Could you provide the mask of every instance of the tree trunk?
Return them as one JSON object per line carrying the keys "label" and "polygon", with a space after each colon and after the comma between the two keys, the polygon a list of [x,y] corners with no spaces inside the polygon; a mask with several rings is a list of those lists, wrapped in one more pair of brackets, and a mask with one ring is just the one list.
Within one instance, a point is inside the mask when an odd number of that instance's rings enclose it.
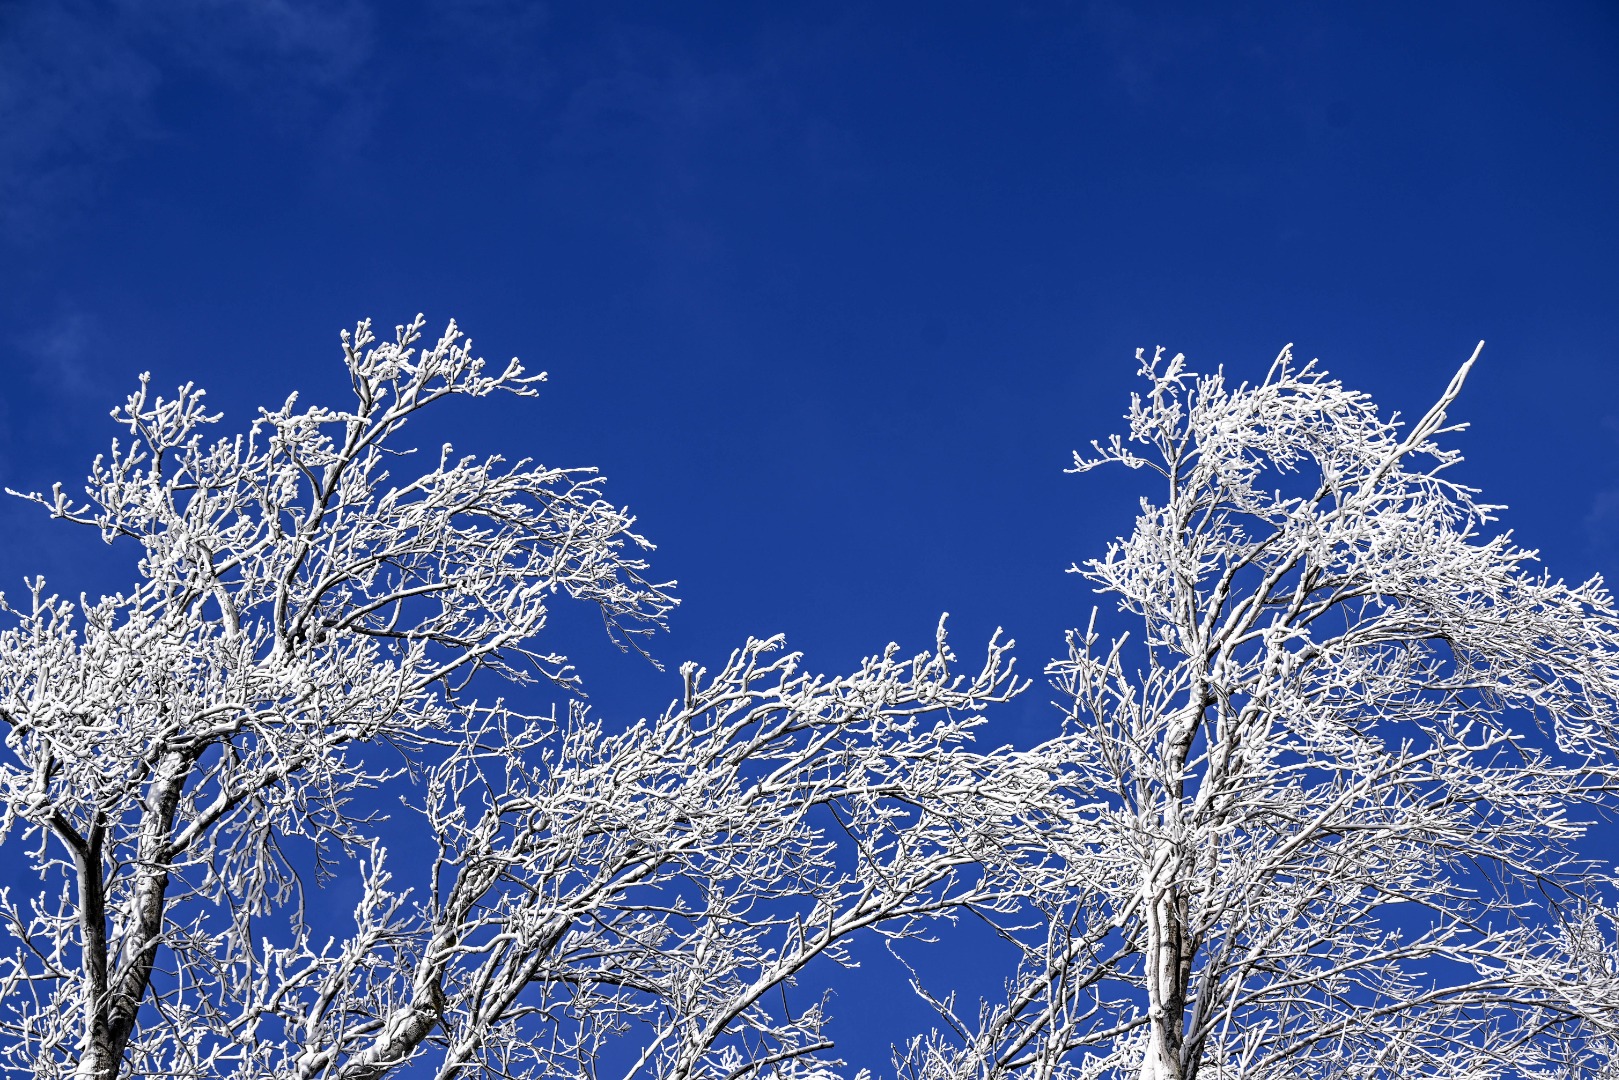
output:
{"label": "tree trunk", "polygon": [[1174,860],[1166,844],[1160,847],[1159,858],[1145,885],[1144,910],[1146,938],[1144,954],[1150,1023],[1150,1035],[1147,1051],[1141,1067],[1140,1080],[1185,1080],[1183,1058],[1187,963],[1184,948],[1185,934]]}
{"label": "tree trunk", "polygon": [[85,975],[82,1001],[83,1027],[79,1061],[74,1074],[77,1080],[113,1080],[117,1073],[118,1056],[113,1047],[107,1012],[109,973],[100,823],[93,824],[87,837],[80,838],[62,821],[56,830],[74,853],[78,907],[82,937],[82,963]]}
{"label": "tree trunk", "polygon": [[122,945],[115,959],[109,950],[100,822],[93,828],[78,865],[81,924],[84,935],[84,960],[86,971],[85,1032],[74,1080],[116,1080],[149,987],[165,924],[170,835],[184,784],[197,754],[169,753],[161,757],[145,801],[138,851],[140,859],[129,910],[121,914],[125,924]]}
{"label": "tree trunk", "polygon": [[[1184,1060],[1185,1018],[1193,955],[1186,928],[1189,916],[1185,861],[1181,845],[1183,785],[1177,778],[1167,789],[1158,826],[1160,836],[1142,879],[1142,906],[1145,936],[1143,961],[1150,1021],[1150,1037],[1139,1080],[1192,1080]],[[1200,718],[1212,702],[1204,685],[1193,686],[1188,707],[1168,731],[1164,747],[1165,759],[1177,777],[1184,769]]]}
{"label": "tree trunk", "polygon": [[104,1025],[98,1025],[98,1030],[92,1034],[89,1044],[84,1049],[74,1073],[75,1080],[115,1080],[118,1071],[119,1061],[118,1055],[114,1053],[106,1034]]}

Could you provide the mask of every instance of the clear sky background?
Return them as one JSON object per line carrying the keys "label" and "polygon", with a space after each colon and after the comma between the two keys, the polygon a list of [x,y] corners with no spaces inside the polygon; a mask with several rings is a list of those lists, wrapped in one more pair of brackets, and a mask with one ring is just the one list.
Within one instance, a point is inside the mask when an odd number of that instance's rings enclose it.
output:
{"label": "clear sky background", "polygon": [[[1480,337],[1490,342],[1462,400],[1464,476],[1511,509],[1504,518],[1558,576],[1619,572],[1619,8],[1611,3],[1233,4],[579,4],[0,0],[0,481],[24,489],[77,479],[114,433],[104,414],[149,369],[159,387],[197,380],[235,428],[294,388],[331,401],[344,389],[336,331],[369,314],[384,330],[425,310],[433,327],[454,316],[492,360],[515,354],[552,377],[540,400],[460,407],[422,439],[563,465],[598,464],[657,545],[655,572],[679,579],[685,602],[656,654],[715,662],[747,636],[785,631],[819,669],[841,668],[892,639],[920,650],[947,609],[962,657],[1003,624],[1034,674],[1093,602],[1065,567],[1130,529],[1142,474],[1063,476],[1071,450],[1118,429],[1140,347],[1162,344],[1239,378],[1259,378],[1285,342],[1405,414],[1422,413]],[[25,505],[0,505],[4,588],[41,569],[63,590],[115,588],[129,570]],[[617,715],[659,710],[674,681],[600,647],[589,619],[559,614],[557,647],[578,656],[594,700]],[[996,720],[995,739],[1037,739],[1056,723],[1040,687]]]}

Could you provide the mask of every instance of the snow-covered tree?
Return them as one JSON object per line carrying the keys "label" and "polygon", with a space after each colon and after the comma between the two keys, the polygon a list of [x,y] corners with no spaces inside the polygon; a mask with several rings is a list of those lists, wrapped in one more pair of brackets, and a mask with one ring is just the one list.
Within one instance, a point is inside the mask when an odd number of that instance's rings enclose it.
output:
{"label": "snow-covered tree", "polygon": [[[421,318],[378,345],[365,322],[343,344],[354,397],[347,406],[264,409],[245,434],[210,441],[202,391],[187,386],[169,400],[140,387],[113,416],[130,435],[94,464],[85,499],[32,495],[52,513],[139,549],[138,579],[125,593],[72,603],[33,580],[0,636],[0,837],[9,864],[37,871],[39,888],[0,892],[12,946],[0,959],[0,1067],[38,1077],[379,1077],[411,1062],[414,1075],[713,1077],[815,1075],[830,1069],[823,1003],[788,992],[807,963],[844,960],[851,935],[918,936],[941,917],[971,910],[993,921],[1050,880],[1051,862],[1024,845],[1030,821],[1061,810],[1048,771],[1013,753],[977,754],[968,743],[983,707],[1017,690],[1003,642],[970,678],[954,674],[941,627],[934,649],[904,661],[891,646],[845,677],[809,676],[776,640],[748,642],[714,673],[686,666],[680,698],[654,721],[610,727],[572,702],[558,714],[475,695],[506,682],[573,689],[576,676],[541,633],[556,595],[594,606],[622,644],[661,626],[674,601],[667,585],[648,580],[632,518],[605,500],[596,473],[441,454],[430,469],[412,471],[400,433],[419,411],[447,397],[536,392],[518,362],[489,371],[452,325],[432,347],[420,348]],[[336,878],[354,905],[345,930],[314,881]],[[383,842],[418,829],[403,858]]]}
{"label": "snow-covered tree", "polygon": [[[1153,354],[1124,436],[1075,461],[1150,470],[1160,485],[1128,538],[1075,569],[1137,628],[1107,639],[1096,618],[1050,669],[1065,720],[1030,750],[975,748],[985,710],[1022,690],[998,634],[981,663],[960,674],[943,635],[912,659],[890,645],[844,676],[806,674],[778,639],[748,641],[712,671],[685,665],[672,705],[631,725],[591,714],[545,624],[558,595],[596,607],[615,641],[637,649],[674,607],[671,585],[647,577],[643,540],[593,472],[442,454],[415,470],[403,428],[443,398],[533,393],[541,376],[485,369],[455,327],[424,348],[419,319],[379,345],[364,322],[343,344],[354,396],[340,409],[285,404],[223,440],[192,386],[165,401],[141,386],[113,416],[130,434],[92,467],[85,498],[26,496],[139,556],[127,593],[65,601],[34,579],[0,630],[0,847],[18,882],[0,893],[0,1070],[40,1077],[621,1077],[625,1080],[784,1080],[838,1075],[818,968],[853,963],[858,938],[887,944],[945,1023],[895,1053],[901,1080],[1463,1077],[1496,1080],[1600,1075],[1619,1041],[1613,882],[1586,859],[1585,825],[1618,791],[1619,617],[1598,580],[1574,587],[1530,570],[1534,555],[1489,532],[1494,509],[1449,476],[1459,455],[1441,445],[1466,366],[1434,408],[1409,428],[1284,351],[1262,384],[1234,386]],[[1018,960],[1000,995],[937,986],[917,950],[935,949],[954,921],[987,928]]]}
{"label": "snow-covered tree", "polygon": [[1494,508],[1451,477],[1460,455],[1443,444],[1470,359],[1432,409],[1408,427],[1285,350],[1259,385],[1234,385],[1160,352],[1140,357],[1148,389],[1131,402],[1128,433],[1075,458],[1075,473],[1111,462],[1152,476],[1133,533],[1074,570],[1136,627],[1131,635],[1103,636],[1096,615],[1049,670],[1069,719],[1061,739],[1068,792],[1080,810],[1066,834],[1073,891],[1051,910],[1007,1003],[988,1010],[955,1060],[988,1076],[1022,1064],[1043,1075],[1155,1079],[1595,1076],[1614,1048],[1619,1022],[1611,896],[1581,840],[1616,788],[1619,618],[1599,579],[1573,586],[1531,569],[1535,554],[1490,531]]}

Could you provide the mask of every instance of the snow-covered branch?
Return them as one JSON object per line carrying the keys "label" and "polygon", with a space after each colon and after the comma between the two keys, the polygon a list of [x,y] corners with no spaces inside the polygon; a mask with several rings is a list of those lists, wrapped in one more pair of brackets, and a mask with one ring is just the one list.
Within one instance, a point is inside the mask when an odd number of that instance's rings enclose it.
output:
{"label": "snow-covered branch", "polygon": [[[23,496],[139,555],[133,585],[112,597],[62,599],[36,579],[0,609],[0,845],[40,883],[0,891],[0,1070],[46,1077],[375,1078],[392,1074],[662,1080],[832,1080],[840,1069],[825,978],[879,944],[905,965],[938,1030],[894,1033],[901,1080],[1467,1077],[1494,1080],[1611,1075],[1619,1034],[1615,882],[1591,862],[1586,830],[1619,792],[1619,615],[1600,580],[1571,585],[1534,569],[1535,554],[1493,530],[1495,508],[1454,478],[1451,412],[1473,359],[1411,426],[1284,351],[1261,383],[1236,385],[1155,352],[1121,433],[1073,466],[1124,465],[1155,486],[1130,534],[1074,570],[1110,603],[1047,669],[1060,698],[1051,739],[1023,750],[974,743],[987,711],[1025,688],[998,633],[977,665],[961,667],[943,632],[916,656],[888,646],[845,675],[814,674],[778,639],[748,641],[715,670],[682,666],[668,707],[634,724],[588,712],[546,622],[558,595],[596,608],[621,646],[640,649],[676,604],[642,559],[649,546],[594,472],[440,452],[417,467],[402,433],[418,412],[449,396],[532,395],[541,376],[484,368],[455,326],[424,346],[420,318],[379,345],[365,322],[342,340],[353,397],[341,407],[283,405],[222,440],[196,387],[162,399],[144,381],[112,417],[128,432],[93,466],[85,493]],[[925,952],[955,934],[990,938],[1009,968],[998,990],[942,985]]]}
{"label": "snow-covered branch", "polygon": [[1579,992],[1546,977],[1547,957],[1580,950],[1594,931],[1589,913],[1559,932],[1558,921],[1591,900],[1592,872],[1578,845],[1596,808],[1614,791],[1619,618],[1600,580],[1573,586],[1529,569],[1535,554],[1488,530],[1496,509],[1449,476],[1460,455],[1441,444],[1470,359],[1433,408],[1411,427],[1380,417],[1373,403],[1284,351],[1261,384],[1235,386],[1158,353],[1140,358],[1150,389],[1131,403],[1128,434],[1075,461],[1079,472],[1106,462],[1152,467],[1163,483],[1128,537],[1074,570],[1139,624],[1135,640],[1075,632],[1069,655],[1049,668],[1071,717],[1065,737],[1074,802],[1091,809],[1075,830],[1111,871],[1088,890],[1107,922],[1123,929],[1131,962],[1116,968],[1121,1000],[1108,1011],[1117,1038],[1091,1053],[1091,1074],[1181,1080],[1197,1076],[1525,1076],[1568,1041],[1609,1039],[1601,978]]}

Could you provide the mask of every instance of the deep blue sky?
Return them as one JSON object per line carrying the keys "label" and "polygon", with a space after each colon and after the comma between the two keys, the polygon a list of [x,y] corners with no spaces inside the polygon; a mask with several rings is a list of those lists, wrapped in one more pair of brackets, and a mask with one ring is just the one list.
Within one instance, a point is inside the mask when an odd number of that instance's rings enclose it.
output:
{"label": "deep blue sky", "polygon": [[[1480,336],[1490,343],[1464,400],[1470,477],[1514,508],[1510,523],[1562,574],[1619,569],[1619,267],[1619,10],[1604,4],[1238,5],[1211,16],[1206,5],[646,5],[198,3],[0,3],[0,473],[12,487],[73,478],[112,433],[104,412],[146,368],[161,386],[195,378],[236,419],[294,389],[337,392],[336,330],[358,319],[458,318],[491,357],[519,355],[554,379],[541,401],[463,413],[466,447],[602,467],[660,547],[656,564],[687,596],[665,657],[714,657],[746,634],[784,630],[832,664],[895,637],[920,645],[940,609],[957,613],[962,646],[1002,622],[1036,665],[1089,604],[1064,567],[1130,526],[1132,477],[1063,477],[1067,451],[1111,430],[1132,381],[1134,347],[1161,344],[1253,377],[1288,340],[1392,408],[1420,412]],[[72,576],[59,533],[6,506],[8,580],[39,567]]]}
{"label": "deep blue sky", "polygon": [[[1619,9],[1608,3],[683,5],[347,2],[0,2],[0,478],[15,488],[76,479],[113,433],[104,413],[145,369],[163,386],[194,378],[237,423],[298,387],[317,399],[342,390],[336,331],[369,314],[386,328],[424,310],[435,325],[454,315],[492,359],[516,354],[553,375],[541,401],[459,410],[447,429],[464,448],[602,467],[659,547],[655,565],[687,598],[659,656],[716,660],[747,635],[785,631],[825,669],[893,640],[922,648],[941,609],[953,611],[963,657],[998,623],[1015,633],[1032,674],[1092,602],[1063,568],[1131,527],[1137,475],[1064,477],[1069,450],[1114,430],[1134,378],[1133,349],[1160,344],[1256,378],[1286,341],[1392,408],[1420,414],[1481,336],[1490,342],[1461,404],[1468,478],[1511,507],[1507,522],[1563,576],[1619,571],[1619,213]],[[5,588],[41,568],[66,589],[118,583],[27,506],[0,506]],[[655,711],[672,683],[594,647],[588,620],[560,620],[598,701],[619,712]],[[1039,690],[997,730],[1020,740],[1048,730]]]}
{"label": "deep blue sky", "polygon": [[[418,311],[461,321],[492,357],[519,355],[554,378],[541,401],[457,414],[465,447],[603,467],[659,546],[657,569],[681,580],[686,601],[662,656],[715,658],[746,634],[784,630],[831,666],[895,637],[921,645],[940,609],[955,612],[962,646],[1004,623],[1036,667],[1090,603],[1063,567],[1130,526],[1133,477],[1063,477],[1067,451],[1113,429],[1132,380],[1134,347],[1161,344],[1253,377],[1288,340],[1392,408],[1420,412],[1480,336],[1491,342],[1463,402],[1470,477],[1514,508],[1509,522],[1564,575],[1619,569],[1619,268],[1619,10],[1605,4],[1233,5],[1213,16],[1206,5],[578,5],[255,2],[130,3],[0,2],[0,473],[12,487],[74,479],[111,433],[103,413],[148,368],[161,386],[195,378],[236,419],[298,387],[315,396],[339,391],[336,329],[371,314],[386,328]],[[84,568],[56,531],[8,505],[7,580],[42,567],[66,587]],[[640,668],[603,661],[598,697],[640,682]]]}

